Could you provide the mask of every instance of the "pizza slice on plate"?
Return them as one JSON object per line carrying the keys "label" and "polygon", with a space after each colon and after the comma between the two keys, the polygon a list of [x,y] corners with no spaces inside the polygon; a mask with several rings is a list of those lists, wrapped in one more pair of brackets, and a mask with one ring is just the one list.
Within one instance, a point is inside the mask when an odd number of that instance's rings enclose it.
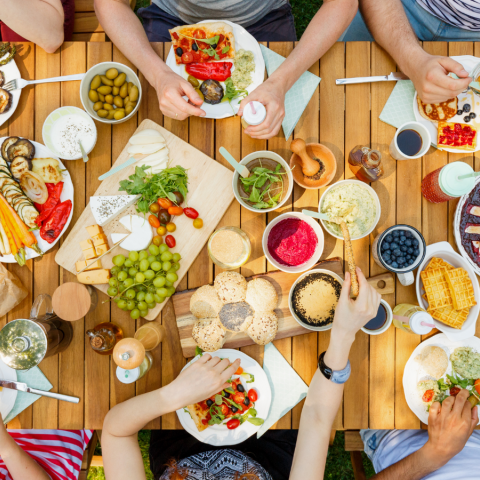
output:
{"label": "pizza slice on plate", "polygon": [[200,432],[208,428],[208,422],[202,422],[202,420],[206,420],[209,413],[208,406],[205,410],[199,402],[195,404],[189,405],[185,408],[189,411],[190,415],[194,422],[199,432]]}
{"label": "pizza slice on plate", "polygon": [[224,22],[212,22],[189,25],[179,26],[169,30],[172,40],[175,57],[177,64],[201,63],[235,58],[235,40],[232,27],[228,24]]}

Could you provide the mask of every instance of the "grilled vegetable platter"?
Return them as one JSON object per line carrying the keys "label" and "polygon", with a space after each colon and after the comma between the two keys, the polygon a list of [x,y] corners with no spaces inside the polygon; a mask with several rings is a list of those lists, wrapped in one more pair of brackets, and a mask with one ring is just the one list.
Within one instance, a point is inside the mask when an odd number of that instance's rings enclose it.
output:
{"label": "grilled vegetable platter", "polygon": [[16,136],[0,137],[0,263],[17,263],[22,266],[27,260],[40,256],[54,246],[68,227],[72,217],[74,190],[70,175],[61,161],[51,153],[49,149],[40,143]]}
{"label": "grilled vegetable platter", "polygon": [[19,101],[21,93],[21,89],[10,90],[4,89],[5,85],[14,80],[22,78],[20,72],[15,62],[15,58],[16,49],[15,45],[5,42],[0,42],[0,126],[8,120],[14,113]]}

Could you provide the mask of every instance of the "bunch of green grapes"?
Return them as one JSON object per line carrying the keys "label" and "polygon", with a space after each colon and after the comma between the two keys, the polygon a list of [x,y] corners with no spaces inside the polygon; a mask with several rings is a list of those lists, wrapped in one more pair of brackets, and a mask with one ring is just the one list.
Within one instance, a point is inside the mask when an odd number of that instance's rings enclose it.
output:
{"label": "bunch of green grapes", "polygon": [[108,295],[112,297],[120,309],[129,311],[132,319],[146,316],[149,310],[153,308],[175,293],[174,283],[178,280],[177,271],[180,267],[181,254],[177,253],[172,253],[166,244],[156,245],[152,243],[147,250],[138,251],[130,251],[128,257],[117,255],[112,259],[115,266],[111,269],[111,277],[109,281]]}

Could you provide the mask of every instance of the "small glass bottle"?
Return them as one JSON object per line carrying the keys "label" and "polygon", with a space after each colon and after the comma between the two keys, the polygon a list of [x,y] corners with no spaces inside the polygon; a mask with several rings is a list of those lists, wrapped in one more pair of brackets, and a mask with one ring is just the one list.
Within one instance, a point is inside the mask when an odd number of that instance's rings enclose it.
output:
{"label": "small glass bottle", "polygon": [[153,357],[151,353],[147,351],[143,360],[141,364],[137,367],[129,369],[124,369],[118,366],[116,370],[116,374],[117,378],[121,383],[128,384],[135,382],[144,376],[151,368],[153,364]]}
{"label": "small glass bottle", "polygon": [[95,352],[102,355],[111,355],[115,346],[123,337],[123,332],[121,328],[110,322],[105,322],[97,325],[91,330],[87,330],[86,334],[90,337],[90,345]]}
{"label": "small glass bottle", "polygon": [[422,335],[428,334],[435,326],[431,315],[418,305],[403,303],[405,304],[398,304],[393,310],[393,322],[394,326],[408,333]]}
{"label": "small glass bottle", "polygon": [[251,126],[255,126],[261,124],[265,120],[267,112],[265,106],[259,102],[253,101],[247,104],[244,109],[242,117],[241,122],[244,128]]}
{"label": "small glass bottle", "polygon": [[360,145],[358,145],[350,152],[348,161],[350,169],[355,175],[360,180],[367,183],[378,180],[384,173],[383,167],[381,163],[381,154],[378,150],[374,150]]}

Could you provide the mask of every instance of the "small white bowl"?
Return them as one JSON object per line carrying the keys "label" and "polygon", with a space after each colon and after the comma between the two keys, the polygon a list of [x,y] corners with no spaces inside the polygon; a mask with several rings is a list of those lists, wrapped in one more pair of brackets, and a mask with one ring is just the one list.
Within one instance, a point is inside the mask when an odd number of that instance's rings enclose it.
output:
{"label": "small white bowl", "polygon": [[[270,222],[264,231],[262,239],[262,245],[264,253],[270,263],[278,269],[288,273],[300,273],[310,269],[318,262],[323,252],[324,246],[324,236],[323,231],[316,220],[299,212],[288,212],[277,217]],[[289,266],[278,263],[275,259],[273,259],[268,249],[268,239],[270,232],[275,225],[288,218],[297,218],[304,221],[312,227],[317,237],[317,245],[313,255],[309,260],[302,264],[297,266]]]}
{"label": "small white bowl", "polygon": [[380,328],[376,330],[371,330],[367,329],[364,327],[361,328],[362,331],[370,335],[378,335],[384,333],[389,328],[392,323],[393,319],[393,314],[392,310],[390,306],[385,300],[381,299],[381,304],[385,309],[387,317],[385,324]]}
{"label": "small white bowl", "polygon": [[[80,86],[80,98],[83,106],[88,114],[94,119],[100,122],[110,124],[117,124],[125,122],[134,116],[140,105],[142,97],[142,90],[140,81],[138,77],[132,69],[125,65],[117,62],[102,62],[89,69],[82,80]],[[116,68],[119,73],[126,73],[126,81],[131,82],[138,87],[139,93],[137,104],[131,113],[120,120],[103,118],[99,117],[93,109],[94,103],[90,100],[88,95],[90,90],[90,86],[91,82],[96,75],[105,75],[106,71],[112,68]]]}
{"label": "small white bowl", "polygon": [[97,140],[97,129],[95,123],[89,115],[85,111],[73,106],[65,106],[57,109],[50,113],[43,124],[42,133],[43,142],[53,153],[62,159],[67,160],[76,160],[82,158],[81,152],[78,156],[69,157],[60,152],[55,149],[51,136],[51,131],[54,124],[62,117],[68,115],[78,115],[80,116],[90,123],[95,133],[95,140],[92,147],[86,151],[87,156],[94,148]]}
{"label": "small white bowl", "polygon": [[323,273],[331,276],[337,280],[342,286],[344,281],[339,275],[338,275],[331,271],[323,269],[314,269],[304,273],[300,276],[297,279],[293,284],[290,290],[288,300],[288,305],[291,313],[294,318],[299,324],[301,326],[307,329],[314,331],[323,331],[330,330],[333,325],[333,321],[327,325],[315,327],[305,323],[297,316],[293,308],[292,301],[292,297],[294,289],[298,282],[307,276],[313,273]]}
{"label": "small white bowl", "polygon": [[240,204],[247,209],[253,212],[260,213],[265,213],[273,211],[279,208],[285,204],[289,198],[292,192],[294,183],[293,176],[289,165],[281,156],[276,153],[269,151],[258,151],[245,156],[239,163],[242,165],[246,165],[252,161],[259,158],[267,158],[275,161],[281,164],[287,173],[288,181],[289,182],[286,194],[281,202],[275,207],[268,209],[256,209],[241,198],[238,188],[238,182],[239,174],[235,171],[233,176],[232,185],[235,197]]}
{"label": "small white bowl", "polygon": [[[343,180],[336,183],[328,187],[323,194],[320,199],[318,209],[319,212],[322,213],[322,206],[325,199],[329,191],[337,188],[343,184],[356,184],[366,189],[371,195],[375,203],[376,207],[376,212],[375,219],[370,229],[362,235],[358,237],[351,237],[351,240],[356,240],[368,236],[374,230],[377,225],[381,215],[381,205],[378,196],[374,190],[367,184],[363,182],[356,180],[350,179],[352,180]],[[344,240],[343,236],[340,236],[336,234],[327,226],[325,221],[321,219],[320,221],[325,230],[332,236],[341,240]]]}

